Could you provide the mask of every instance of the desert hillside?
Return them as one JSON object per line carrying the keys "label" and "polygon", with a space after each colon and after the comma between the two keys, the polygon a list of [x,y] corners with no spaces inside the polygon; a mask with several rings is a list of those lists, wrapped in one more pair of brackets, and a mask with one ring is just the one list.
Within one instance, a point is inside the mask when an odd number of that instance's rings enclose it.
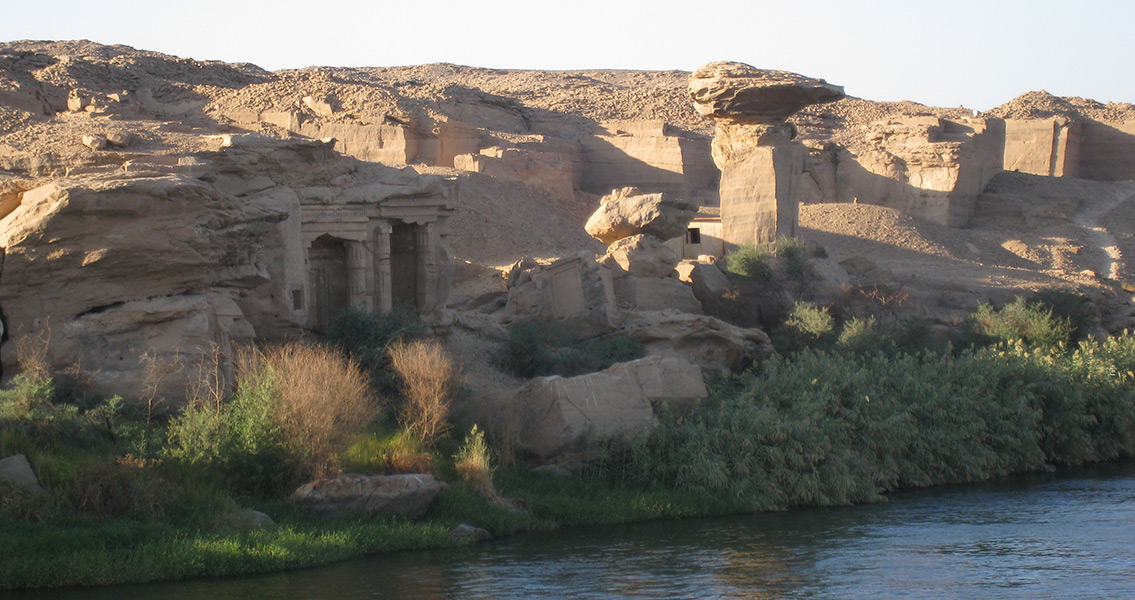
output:
{"label": "desert hillside", "polygon": [[[69,309],[53,318],[75,331],[149,318],[188,325],[194,307],[209,306],[210,326],[249,337],[282,336],[326,327],[326,312],[348,302],[375,308],[406,302],[440,315],[456,310],[469,356],[483,355],[499,328],[506,291],[500,270],[528,255],[537,270],[557,259],[605,250],[582,229],[603,195],[627,186],[711,208],[718,204],[721,173],[713,152],[715,124],[695,112],[684,71],[550,71],[489,69],[448,64],[361,68],[316,67],[270,72],[250,64],[203,61],[84,41],[0,43],[0,215],[8,257],[0,281],[0,303],[13,334],[53,312],[38,299],[58,280],[89,287],[90,300],[67,299]],[[1106,327],[1135,323],[1128,282],[1135,281],[1135,107],[1029,92],[987,113],[847,97],[799,110],[787,127],[806,150],[798,234],[822,255],[828,288],[881,286],[911,294],[911,310],[938,322],[952,322],[979,304],[1044,287],[1073,286],[1096,298]],[[207,199],[207,213],[186,212],[205,229],[168,233],[178,243],[138,242],[185,253],[170,261],[203,269],[204,248],[221,249],[226,268],[195,282],[150,273],[114,252],[115,229],[101,237],[64,229],[50,238],[51,224],[80,228],[87,218],[160,218],[156,205],[98,212],[127,198],[183,199],[170,210],[190,210],[189,198]],[[338,289],[321,290],[314,284],[318,261],[326,261]],[[643,290],[636,301],[619,298],[620,311],[651,304]],[[146,231],[148,222],[114,221],[126,231]],[[175,328],[130,343],[173,339]]]}

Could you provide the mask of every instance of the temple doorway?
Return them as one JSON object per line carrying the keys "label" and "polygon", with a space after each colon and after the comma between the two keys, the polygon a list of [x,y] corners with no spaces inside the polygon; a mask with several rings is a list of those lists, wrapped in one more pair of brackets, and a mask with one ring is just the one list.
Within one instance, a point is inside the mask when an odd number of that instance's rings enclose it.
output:
{"label": "temple doorway", "polygon": [[391,239],[391,283],[392,303],[395,310],[401,309],[417,311],[421,306],[419,294],[418,267],[419,262],[416,226],[404,223],[397,223],[392,226]]}
{"label": "temple doorway", "polygon": [[308,253],[310,280],[312,286],[313,312],[314,317],[313,330],[324,334],[329,330],[335,318],[349,308],[349,298],[347,280],[347,251],[345,241],[328,235],[322,235],[314,241]]}

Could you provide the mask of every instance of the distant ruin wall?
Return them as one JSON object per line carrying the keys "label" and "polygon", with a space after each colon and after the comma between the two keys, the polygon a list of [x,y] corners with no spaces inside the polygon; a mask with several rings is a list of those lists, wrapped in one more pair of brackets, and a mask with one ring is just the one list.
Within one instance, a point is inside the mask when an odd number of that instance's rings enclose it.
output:
{"label": "distant ruin wall", "polygon": [[663,192],[686,195],[715,189],[720,174],[712,160],[710,148],[711,138],[674,135],[662,122],[630,122],[607,126],[612,135],[597,135],[585,137],[581,142],[580,164],[577,173],[577,185],[580,189],[595,193],[605,193],[620,187],[637,187],[647,192]]}
{"label": "distant ruin wall", "polygon": [[1082,125],[1082,137],[1079,164],[1079,176],[1085,179],[1104,181],[1118,181],[1135,180],[1135,122],[1117,123],[1107,123],[1095,121],[1085,121]]}
{"label": "distant ruin wall", "polygon": [[1082,130],[1080,123],[1061,118],[1028,120],[1005,119],[1006,136],[1004,155],[1004,170],[1037,175],[1064,177],[1079,177],[1080,167]]}

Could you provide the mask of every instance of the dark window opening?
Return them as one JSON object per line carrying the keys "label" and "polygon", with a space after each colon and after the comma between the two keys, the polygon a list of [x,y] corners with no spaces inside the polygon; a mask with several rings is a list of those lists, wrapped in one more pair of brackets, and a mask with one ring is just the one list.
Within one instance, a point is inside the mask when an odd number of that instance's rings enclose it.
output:
{"label": "dark window opening", "polygon": [[687,228],[686,243],[689,244],[701,244],[701,234],[699,228]]}
{"label": "dark window opening", "polygon": [[303,300],[304,300],[303,289],[293,289],[292,292],[292,301],[294,310],[303,310],[304,304]]}

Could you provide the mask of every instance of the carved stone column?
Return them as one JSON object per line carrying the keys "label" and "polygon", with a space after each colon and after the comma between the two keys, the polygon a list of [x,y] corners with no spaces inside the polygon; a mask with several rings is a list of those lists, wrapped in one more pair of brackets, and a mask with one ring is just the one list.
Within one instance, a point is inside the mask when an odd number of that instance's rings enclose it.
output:
{"label": "carved stone column", "polygon": [[347,241],[347,276],[348,298],[349,305],[354,309],[368,312],[372,310],[373,298],[367,287],[367,271],[369,264],[368,255],[365,243],[358,241]]}
{"label": "carved stone column", "polygon": [[415,230],[415,246],[418,262],[418,304],[422,314],[432,313],[437,307],[437,286],[438,274],[435,243],[429,225],[418,225]]}
{"label": "carved stone column", "polygon": [[375,259],[375,299],[377,311],[384,314],[391,312],[393,308],[391,257],[391,224],[382,221],[376,228],[374,233],[375,237],[374,251]]}

